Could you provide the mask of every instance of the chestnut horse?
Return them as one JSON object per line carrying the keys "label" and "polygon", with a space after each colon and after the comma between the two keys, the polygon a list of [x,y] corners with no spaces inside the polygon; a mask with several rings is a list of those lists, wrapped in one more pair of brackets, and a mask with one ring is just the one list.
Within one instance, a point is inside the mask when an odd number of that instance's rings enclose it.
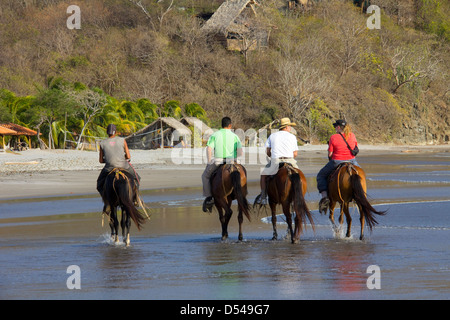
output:
{"label": "chestnut horse", "polygon": [[214,202],[219,214],[219,218],[222,226],[222,241],[228,238],[228,224],[231,218],[233,212],[231,208],[232,201],[237,199],[238,205],[239,239],[241,241],[243,240],[242,227],[244,213],[250,222],[250,213],[249,204],[246,198],[247,194],[247,176],[245,168],[239,164],[232,163],[230,164],[224,164],[218,167],[211,179],[211,189]]}
{"label": "chestnut horse", "polygon": [[[117,243],[119,242],[118,234],[119,228],[119,223],[117,215],[117,207],[121,207],[122,215],[121,224],[123,240],[127,247],[130,243],[130,236],[129,234],[131,223],[130,217],[133,220],[139,230],[145,221],[139,210],[135,207],[133,199],[136,197],[135,192],[134,178],[126,171],[115,168],[108,175],[105,182],[105,189],[104,193],[105,197],[105,206],[103,211],[110,217],[111,238]],[[109,206],[110,210],[105,209]]]}
{"label": "chestnut horse", "polygon": [[[305,201],[304,197],[307,187],[306,179],[301,170],[295,168],[291,165],[287,163],[282,163],[276,175],[268,177],[267,192],[269,199],[269,203],[272,214],[273,236],[272,240],[276,240],[278,236],[277,234],[276,221],[276,206],[281,203],[283,211],[286,217],[286,220],[290,234],[292,243],[297,243],[300,238],[300,234],[302,230],[302,224],[306,225],[306,217],[309,220],[314,231],[314,223],[310,212]],[[291,203],[293,205],[293,209],[295,213],[295,227],[293,231],[292,227]]]}
{"label": "chestnut horse", "polygon": [[352,220],[349,211],[349,204],[353,199],[359,207],[361,228],[360,235],[360,240],[362,240],[364,236],[364,227],[366,222],[371,232],[374,225],[378,223],[372,214],[385,215],[386,211],[378,211],[374,209],[367,199],[366,192],[367,191],[365,173],[362,168],[355,166],[348,162],[345,162],[336,168],[336,170],[330,175],[328,185],[328,196],[330,200],[330,205],[329,207],[330,213],[329,217],[336,232],[337,228],[334,219],[334,210],[337,203],[339,203],[341,208],[339,222],[342,227],[344,216],[345,213],[347,224],[346,238],[351,236],[351,226]]}

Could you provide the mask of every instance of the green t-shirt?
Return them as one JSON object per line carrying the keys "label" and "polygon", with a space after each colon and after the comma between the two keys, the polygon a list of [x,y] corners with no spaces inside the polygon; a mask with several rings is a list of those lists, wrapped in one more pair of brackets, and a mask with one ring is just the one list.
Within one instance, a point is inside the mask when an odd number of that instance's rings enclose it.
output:
{"label": "green t-shirt", "polygon": [[210,147],[214,150],[214,158],[237,158],[237,149],[242,147],[239,137],[235,134],[229,129],[223,129],[223,128],[211,135],[206,145]]}

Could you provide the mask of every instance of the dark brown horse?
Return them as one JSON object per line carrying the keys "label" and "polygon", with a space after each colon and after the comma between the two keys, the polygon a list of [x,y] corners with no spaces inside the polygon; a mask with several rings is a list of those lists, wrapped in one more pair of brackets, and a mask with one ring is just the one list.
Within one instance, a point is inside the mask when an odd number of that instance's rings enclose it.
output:
{"label": "dark brown horse", "polygon": [[[126,245],[130,245],[130,237],[129,233],[132,219],[140,231],[145,219],[133,203],[136,196],[134,191],[136,190],[133,177],[126,171],[118,169],[113,169],[107,177],[105,183],[105,190],[104,194],[105,200],[105,205],[104,211],[110,218],[111,237],[117,244],[119,241],[118,235],[119,227],[119,223],[117,215],[117,208],[121,206],[122,215],[121,224],[123,240]],[[109,210],[105,209],[109,206]]]}
{"label": "dark brown horse", "polygon": [[374,217],[374,214],[381,215],[385,215],[385,211],[376,211],[369,202],[366,195],[367,188],[365,174],[362,168],[355,166],[350,163],[344,163],[337,168],[330,176],[328,186],[328,196],[330,200],[330,215],[329,217],[335,230],[338,229],[334,220],[334,210],[337,203],[339,203],[341,207],[339,222],[342,227],[344,216],[345,213],[347,224],[346,238],[351,236],[351,226],[352,220],[349,211],[349,204],[353,199],[359,207],[361,228],[360,235],[360,240],[362,240],[364,236],[364,227],[366,222],[370,230],[372,230],[373,226],[378,223]]}
{"label": "dark brown horse", "polygon": [[244,213],[250,222],[250,213],[249,204],[246,198],[247,194],[247,176],[245,168],[239,164],[222,164],[216,171],[211,178],[212,194],[214,202],[219,214],[219,218],[222,226],[222,241],[228,238],[228,224],[233,213],[231,206],[233,200],[237,200],[238,204],[239,239],[241,242],[243,238],[242,230],[243,216]]}
{"label": "dark brown horse", "polygon": [[[267,192],[269,199],[269,204],[272,212],[273,240],[277,240],[276,215],[276,206],[281,203],[283,211],[286,217],[286,220],[290,234],[292,243],[297,243],[300,238],[300,234],[302,230],[302,224],[306,226],[306,217],[309,220],[314,231],[314,223],[310,212],[305,201],[304,197],[307,187],[306,179],[301,170],[295,168],[291,165],[285,162],[278,171],[276,175],[270,177],[267,186]],[[295,228],[293,231],[292,226],[291,205],[292,203],[295,214]]]}

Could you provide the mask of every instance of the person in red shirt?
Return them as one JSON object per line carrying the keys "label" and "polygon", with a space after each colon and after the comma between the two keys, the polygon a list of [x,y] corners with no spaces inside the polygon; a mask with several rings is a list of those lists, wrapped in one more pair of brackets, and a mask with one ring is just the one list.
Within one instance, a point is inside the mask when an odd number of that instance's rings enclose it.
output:
{"label": "person in red shirt", "polygon": [[336,133],[331,136],[329,141],[328,154],[329,161],[319,172],[317,176],[317,187],[322,197],[319,203],[319,211],[325,213],[329,205],[328,192],[327,193],[328,177],[339,164],[343,162],[350,162],[354,165],[359,166],[354,156],[349,148],[354,149],[357,144],[357,140],[349,125],[347,124],[345,120],[338,120],[332,125],[335,127]]}

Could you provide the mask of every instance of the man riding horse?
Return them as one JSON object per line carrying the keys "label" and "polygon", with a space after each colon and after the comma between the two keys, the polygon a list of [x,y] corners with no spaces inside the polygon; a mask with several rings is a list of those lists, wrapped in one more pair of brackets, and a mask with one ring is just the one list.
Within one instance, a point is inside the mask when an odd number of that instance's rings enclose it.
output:
{"label": "man riding horse", "polygon": [[221,165],[235,160],[242,155],[242,146],[239,137],[231,131],[232,125],[230,117],[224,117],[222,120],[222,127],[223,128],[211,135],[207,143],[206,152],[207,150],[207,165],[202,175],[203,195],[206,197],[203,204],[203,211],[206,212],[214,206],[214,200],[212,196],[210,179],[214,171]]}
{"label": "man riding horse", "polygon": [[282,118],[279,127],[279,131],[271,134],[266,142],[266,154],[271,158],[269,162],[262,171],[260,179],[261,194],[256,197],[255,204],[263,205],[267,204],[266,178],[277,173],[279,168],[279,164],[284,162],[289,163],[295,168],[298,168],[295,158],[298,152],[297,138],[291,132],[291,127],[297,125],[291,122],[289,118]]}
{"label": "man riding horse", "polygon": [[[98,177],[97,182],[97,189],[105,203],[104,189],[105,181],[109,173],[116,168],[126,171],[134,178],[137,190],[135,190],[135,199],[133,199],[136,206],[137,204],[138,190],[140,182],[140,176],[135,172],[134,168],[130,165],[129,161],[131,157],[127,144],[124,138],[116,136],[116,126],[113,124],[108,124],[107,130],[108,138],[100,142],[99,161],[101,163],[105,163],[105,165]],[[106,211],[109,211],[106,205]]]}

